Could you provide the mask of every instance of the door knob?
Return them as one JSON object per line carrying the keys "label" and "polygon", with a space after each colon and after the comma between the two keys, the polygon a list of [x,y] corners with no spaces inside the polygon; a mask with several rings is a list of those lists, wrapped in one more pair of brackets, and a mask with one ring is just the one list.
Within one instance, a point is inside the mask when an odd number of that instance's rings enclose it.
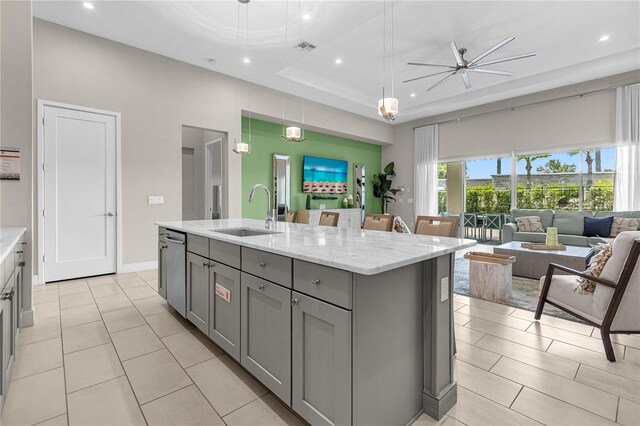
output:
{"label": "door knob", "polygon": [[262,268],[266,266],[267,265],[263,262],[259,263],[258,266]]}
{"label": "door knob", "polygon": [[291,305],[293,306],[298,304],[298,299],[293,298],[295,299],[291,299]]}
{"label": "door knob", "polygon": [[113,217],[114,215],[113,213],[109,212],[107,213],[105,213],[104,216],[106,216]]}
{"label": "door knob", "polygon": [[263,290],[265,287],[265,285],[259,285],[258,288],[259,290]]}
{"label": "door knob", "polygon": [[320,280],[319,279],[315,279],[310,282],[315,285],[319,285],[320,284]]}

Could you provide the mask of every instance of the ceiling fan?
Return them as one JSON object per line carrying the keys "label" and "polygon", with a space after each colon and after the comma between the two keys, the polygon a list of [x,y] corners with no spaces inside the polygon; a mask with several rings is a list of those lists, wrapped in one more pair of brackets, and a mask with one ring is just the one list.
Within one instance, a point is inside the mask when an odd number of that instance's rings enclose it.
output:
{"label": "ceiling fan", "polygon": [[466,72],[472,72],[506,76],[513,76],[512,72],[499,71],[481,68],[490,65],[535,56],[536,52],[523,54],[505,58],[482,62],[479,62],[484,58],[507,44],[516,38],[512,36],[505,39],[494,46],[488,49],[468,62],[464,57],[467,51],[467,48],[458,48],[453,41],[450,45],[457,63],[453,66],[427,63],[408,62],[408,65],[447,68],[447,70],[403,81],[403,83],[407,83],[437,75],[448,74],[442,79],[427,89],[429,91],[435,88],[454,75],[459,73],[466,88],[469,89],[472,85]]}

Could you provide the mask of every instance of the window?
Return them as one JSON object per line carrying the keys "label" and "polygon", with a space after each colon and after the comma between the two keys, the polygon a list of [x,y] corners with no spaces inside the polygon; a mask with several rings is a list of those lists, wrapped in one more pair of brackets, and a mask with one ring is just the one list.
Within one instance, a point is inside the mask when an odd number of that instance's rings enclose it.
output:
{"label": "window", "polygon": [[509,213],[511,204],[511,157],[502,157],[479,160],[466,161],[466,190],[465,188],[466,206],[465,211],[472,213]]}

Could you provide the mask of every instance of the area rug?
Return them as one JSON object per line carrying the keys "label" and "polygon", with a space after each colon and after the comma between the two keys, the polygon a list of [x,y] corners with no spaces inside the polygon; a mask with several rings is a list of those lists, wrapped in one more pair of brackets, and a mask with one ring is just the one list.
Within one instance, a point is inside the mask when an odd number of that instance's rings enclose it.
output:
{"label": "area rug", "polygon": [[[539,280],[519,277],[513,277],[512,284],[512,297],[499,303],[518,308],[531,311],[535,311],[538,302],[539,292]],[[469,260],[462,258],[456,258],[454,276],[454,292],[461,295],[470,296],[469,279]],[[580,322],[577,318],[565,312],[546,304],[544,311],[545,314],[564,319]]]}

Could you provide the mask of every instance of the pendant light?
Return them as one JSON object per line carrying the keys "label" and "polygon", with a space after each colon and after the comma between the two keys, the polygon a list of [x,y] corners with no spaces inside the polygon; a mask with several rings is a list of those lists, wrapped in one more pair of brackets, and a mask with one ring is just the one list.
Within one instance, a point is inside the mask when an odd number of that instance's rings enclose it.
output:
{"label": "pendant light", "polygon": [[[242,119],[238,105],[238,84],[236,84],[236,97],[235,101],[236,121],[239,125],[239,130],[238,132],[240,141],[238,143],[238,136],[234,137],[234,145],[233,152],[242,155],[247,155],[251,153],[251,118],[249,115],[249,142],[242,142]],[[237,57],[240,58],[240,4],[249,4],[249,0],[244,1],[238,0],[237,17],[237,41],[236,45],[237,49]],[[247,45],[248,43],[248,9],[247,11]]]}
{"label": "pendant light", "polygon": [[394,6],[392,1],[391,10],[391,97],[385,97],[384,76],[386,72],[386,0],[382,2],[384,10],[383,15],[383,80],[382,97],[378,102],[378,114],[390,122],[394,121],[399,111],[399,104],[398,99],[394,97],[394,63],[393,59],[394,47],[394,24]]}
{"label": "pendant light", "polygon": [[[301,127],[295,126],[285,126],[285,104],[286,94],[283,93],[283,133],[282,138],[291,142],[301,142],[305,140],[304,131]],[[285,63],[287,62],[288,42],[288,0],[286,1],[285,22]],[[302,43],[302,21],[300,0],[298,1],[299,8],[298,12],[299,24],[299,29],[300,43]],[[304,126],[304,96],[301,96],[301,105],[302,123]],[[300,78],[301,92],[303,89],[303,74],[301,70]]]}

